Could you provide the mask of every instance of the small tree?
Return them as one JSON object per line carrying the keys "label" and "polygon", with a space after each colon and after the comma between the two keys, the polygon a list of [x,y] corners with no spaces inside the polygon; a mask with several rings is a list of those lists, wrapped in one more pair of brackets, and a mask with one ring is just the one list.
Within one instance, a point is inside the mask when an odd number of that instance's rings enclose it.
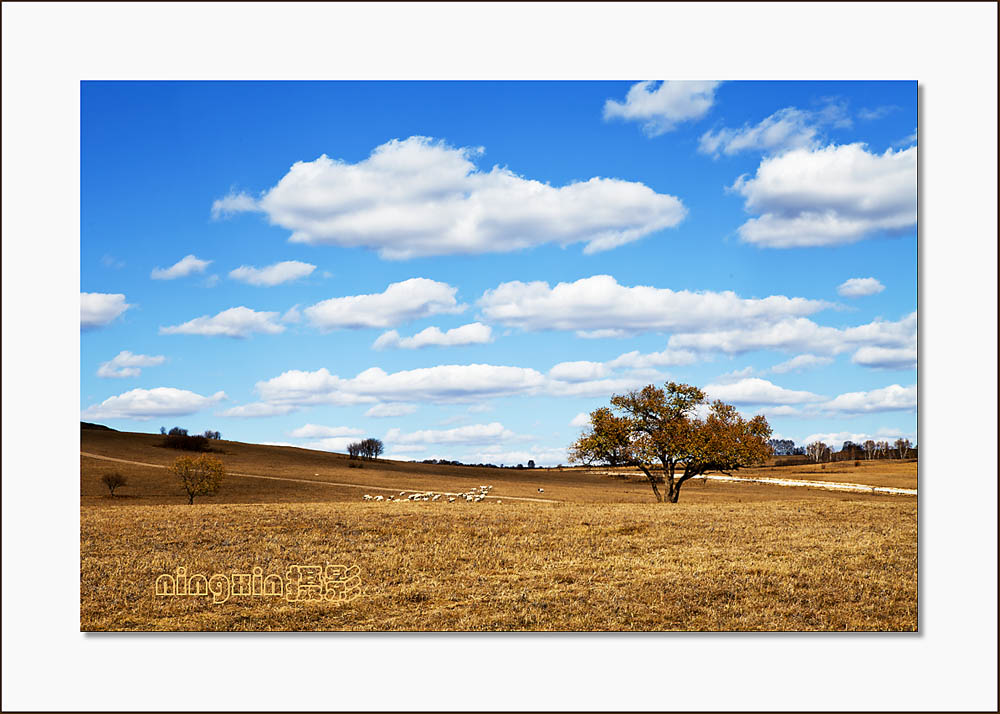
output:
{"label": "small tree", "polygon": [[217,493],[225,474],[222,462],[217,458],[204,454],[196,457],[184,456],[179,458],[169,467],[169,471],[178,478],[189,499],[189,504],[193,504],[195,496],[212,495]]}
{"label": "small tree", "polygon": [[876,449],[876,445],[874,441],[870,439],[865,441],[862,445],[866,456],[866,460],[873,460]]}
{"label": "small tree", "polygon": [[347,449],[350,459],[354,460],[360,458],[363,450],[361,442],[355,442],[348,444]]}
{"label": "small tree", "polygon": [[828,456],[830,449],[825,443],[817,441],[811,443],[806,446],[806,453],[813,461],[818,463]]}
{"label": "small tree", "polygon": [[535,468],[535,464],[534,460],[531,460],[529,459],[527,467],[530,469],[534,469]]}
{"label": "small tree", "polygon": [[361,448],[361,456],[370,460],[376,460],[384,451],[384,445],[382,441],[375,438],[368,438],[360,442]]}
{"label": "small tree", "polygon": [[117,472],[110,472],[103,475],[101,481],[109,488],[110,496],[115,497],[115,490],[120,487],[127,485],[127,479],[121,474]]}
{"label": "small tree", "polygon": [[910,442],[908,439],[898,438],[894,443],[894,448],[896,449],[900,459],[905,458],[910,448]]}

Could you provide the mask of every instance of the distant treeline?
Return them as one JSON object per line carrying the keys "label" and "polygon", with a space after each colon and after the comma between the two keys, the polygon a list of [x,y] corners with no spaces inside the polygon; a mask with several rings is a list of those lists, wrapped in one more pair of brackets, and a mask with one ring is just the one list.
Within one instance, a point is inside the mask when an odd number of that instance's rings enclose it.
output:
{"label": "distant treeline", "polygon": [[771,439],[769,442],[773,450],[775,466],[792,465],[796,463],[899,459],[917,458],[917,447],[911,444],[908,439],[899,438],[892,442],[869,440],[859,444],[849,440],[844,442],[838,452],[821,441],[812,442],[804,447],[798,447],[791,439]]}
{"label": "distant treeline", "polygon": [[[504,468],[513,469],[535,469],[535,461],[529,460],[527,466],[520,463],[515,466],[513,465],[508,466],[503,464],[499,465],[491,463],[465,463],[457,460],[437,459],[426,459],[420,462],[424,464],[441,465],[463,466],[483,468],[491,468],[500,469]],[[559,464],[556,468],[561,468],[563,464]]]}

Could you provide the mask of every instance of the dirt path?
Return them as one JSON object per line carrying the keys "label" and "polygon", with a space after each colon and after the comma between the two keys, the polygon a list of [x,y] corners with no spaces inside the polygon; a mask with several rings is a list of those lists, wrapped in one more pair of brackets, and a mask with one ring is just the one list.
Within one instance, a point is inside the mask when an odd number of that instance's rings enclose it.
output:
{"label": "dirt path", "polygon": [[[782,479],[766,477],[743,477],[720,475],[708,475],[694,478],[693,480],[705,479],[728,482],[745,483],[753,483],[791,487],[804,487],[828,490],[894,495],[917,495],[917,489],[873,486],[869,485],[843,482],[830,482],[806,480]],[[608,472],[593,472],[605,475],[620,475],[616,472],[606,471]]]}
{"label": "dirt path", "polygon": [[[228,475],[249,478],[341,487],[398,493],[402,491],[413,493],[432,491],[447,496],[460,496],[460,493],[444,492],[431,489],[403,489],[391,487],[381,487],[362,484],[325,481],[272,476],[257,475],[226,471]],[[81,451],[81,456],[102,460],[154,468],[166,469],[167,466],[103,456]],[[558,501],[551,499],[497,495],[489,495],[489,499],[551,503],[558,503]]]}

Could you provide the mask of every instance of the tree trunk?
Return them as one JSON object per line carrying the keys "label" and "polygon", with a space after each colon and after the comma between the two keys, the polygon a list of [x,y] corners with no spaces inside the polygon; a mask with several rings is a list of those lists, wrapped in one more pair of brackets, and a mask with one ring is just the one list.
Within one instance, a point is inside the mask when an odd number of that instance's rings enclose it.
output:
{"label": "tree trunk", "polygon": [[194,495],[189,493],[189,505],[193,505]]}
{"label": "tree trunk", "polygon": [[643,464],[639,464],[639,467],[647,477],[649,481],[657,502],[662,504],[663,498],[657,486],[655,477],[650,472]]}

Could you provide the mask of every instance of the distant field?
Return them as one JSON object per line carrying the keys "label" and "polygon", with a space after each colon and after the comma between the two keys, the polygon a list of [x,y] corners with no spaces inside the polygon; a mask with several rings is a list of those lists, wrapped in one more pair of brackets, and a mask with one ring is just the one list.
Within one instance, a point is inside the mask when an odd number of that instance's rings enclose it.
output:
{"label": "distant field", "polygon": [[[507,470],[385,462],[349,469],[346,456],[286,447],[273,447],[222,441],[214,444],[228,471],[295,479],[289,482],[229,476],[218,495],[189,505],[165,469],[108,462],[81,455],[81,629],[86,630],[633,630],[915,630],[917,625],[917,511],[915,497],[866,495],[760,485],[688,482],[678,504],[655,504],[647,483],[592,474],[582,469]],[[282,574],[289,565],[358,565],[364,594],[350,603],[295,603],[249,596],[214,605],[205,598],[154,598],[155,577],[184,566],[189,574],[240,573],[259,566],[265,574]],[[164,467],[182,453],[158,446],[162,437],[97,430],[81,431],[81,451]],[[462,491],[481,484],[492,485],[500,503],[366,503],[360,497],[378,487],[405,490]],[[871,479],[915,479],[916,464],[903,464],[899,474],[863,468],[817,469],[816,477],[865,483],[852,473]],[[99,477],[116,469],[130,481],[111,499]],[[803,479],[805,466],[775,469],[778,475]],[[556,503],[514,502],[511,497],[552,499]]]}

